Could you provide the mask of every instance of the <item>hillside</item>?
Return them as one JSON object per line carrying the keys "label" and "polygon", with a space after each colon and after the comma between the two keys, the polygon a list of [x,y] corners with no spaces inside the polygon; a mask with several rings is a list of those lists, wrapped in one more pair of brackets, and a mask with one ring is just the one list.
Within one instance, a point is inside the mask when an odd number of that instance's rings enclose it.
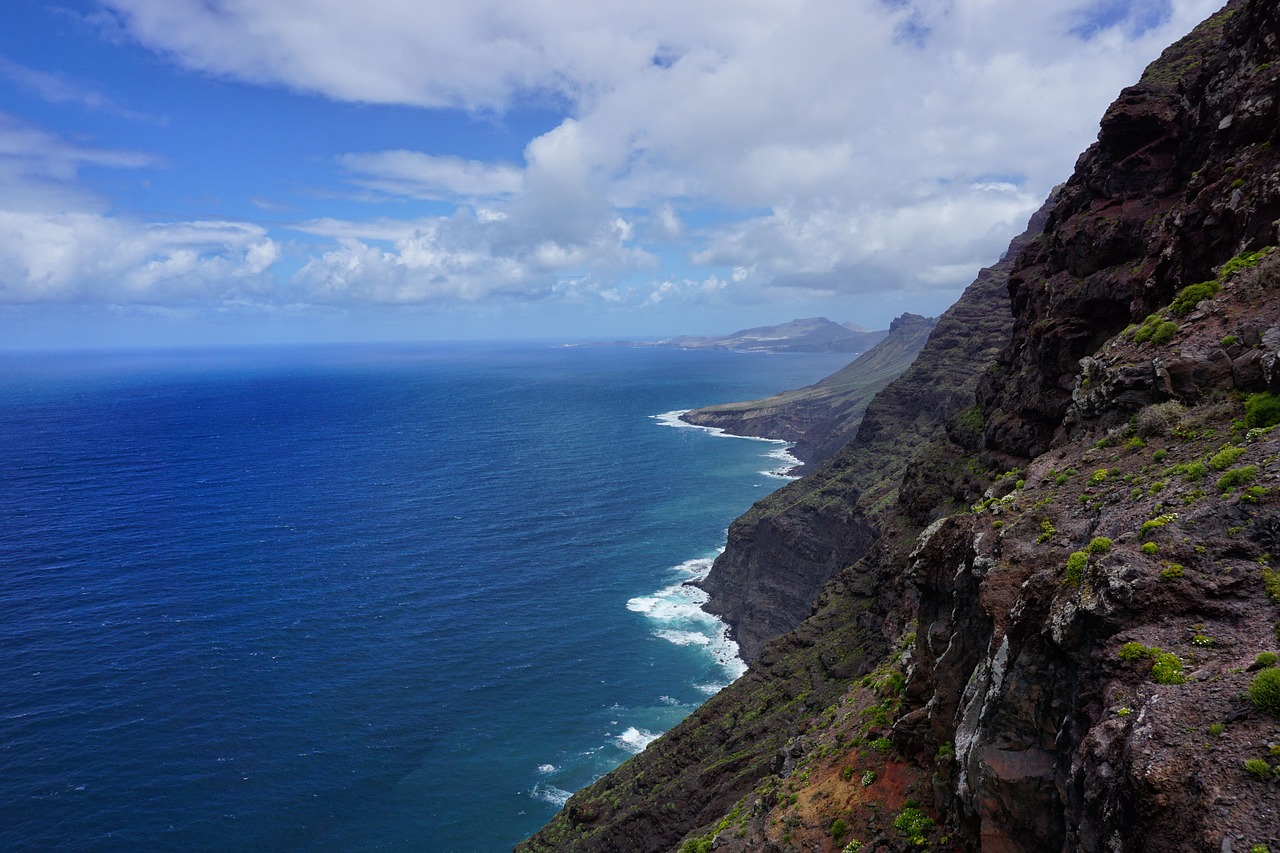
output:
{"label": "hillside", "polygon": [[887,335],[887,331],[873,331],[849,324],[837,324],[824,317],[793,320],[782,324],[741,330],[727,335],[705,337],[683,336],[642,344],[648,346],[662,346],[689,349],[722,349],[751,352],[815,352],[860,353],[870,349]]}
{"label": "hillside", "polygon": [[838,371],[814,384],[801,389],[787,391],[759,400],[704,407],[685,413],[681,419],[696,425],[723,428],[730,434],[783,439],[795,442],[793,453],[806,464],[825,461],[854,435],[871,398],[909,367],[937,322],[914,314],[904,314],[892,322],[888,334],[872,348]]}
{"label": "hillside", "polygon": [[[1235,0],[1162,55],[1105,113],[1098,136],[1044,213],[1043,234],[1028,233],[942,317],[914,366],[872,400],[856,437],[814,472],[764,500],[736,522],[709,585],[725,611],[757,633],[750,671],[641,754],[578,794],[523,850],[878,850],[1142,852],[1280,850],[1280,671],[1275,665],[1280,636],[1280,464],[1280,253],[1269,250],[1280,241],[1280,13],[1272,2]],[[982,288],[983,277],[1003,279],[1008,311],[979,332],[964,321],[992,315],[999,288]],[[799,617],[800,574],[830,578]],[[795,629],[767,640],[770,623]]]}

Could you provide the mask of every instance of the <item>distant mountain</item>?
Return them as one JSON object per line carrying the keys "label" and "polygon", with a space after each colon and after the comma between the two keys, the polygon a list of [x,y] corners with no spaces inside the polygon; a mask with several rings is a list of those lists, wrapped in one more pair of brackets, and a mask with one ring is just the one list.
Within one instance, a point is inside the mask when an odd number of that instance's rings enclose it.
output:
{"label": "distant mountain", "polygon": [[741,330],[728,335],[715,337],[680,336],[653,342],[647,342],[641,345],[693,349],[714,349],[761,352],[836,352],[861,353],[876,345],[888,334],[888,330],[872,331],[855,324],[838,324],[826,318],[818,317],[790,321],[782,324]]}
{"label": "distant mountain", "polygon": [[[911,365],[938,321],[913,314],[904,314],[892,322],[890,331],[870,333],[882,338],[877,344],[840,370],[812,385],[798,390],[785,391],[766,399],[709,406],[686,413],[682,419],[697,425],[719,427],[732,434],[785,439],[796,442],[795,453],[804,463],[819,463],[830,457],[853,436],[872,397]],[[814,321],[795,321],[800,324]]]}

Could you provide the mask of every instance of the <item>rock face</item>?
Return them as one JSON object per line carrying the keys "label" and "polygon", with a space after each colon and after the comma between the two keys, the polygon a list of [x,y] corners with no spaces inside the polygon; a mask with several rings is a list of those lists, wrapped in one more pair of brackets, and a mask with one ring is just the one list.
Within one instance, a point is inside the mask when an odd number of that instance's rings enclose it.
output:
{"label": "rock face", "polygon": [[705,407],[686,413],[682,418],[692,424],[721,428],[734,435],[785,439],[795,443],[793,453],[806,464],[822,462],[829,458],[856,433],[868,404],[875,395],[911,365],[936,324],[935,320],[907,313],[892,321],[889,332],[880,342],[840,370],[812,385],[759,400]]}
{"label": "rock face", "polygon": [[[881,533],[870,519],[878,510],[895,502],[910,458],[920,449],[946,436],[946,421],[971,405],[977,375],[1007,339],[1011,328],[1006,283],[1014,255],[1038,235],[1051,203],[1034,216],[1027,232],[1015,239],[1003,261],[981,272],[960,298],[936,323],[913,317],[899,324],[913,336],[929,327],[929,337],[910,367],[873,399],[863,416],[857,433],[810,475],[772,494],[731,525],[726,549],[701,585],[711,596],[705,608],[728,622],[745,660],[755,662],[765,642],[796,627],[808,616],[819,590],[838,571],[858,561]],[[911,477],[908,489],[925,516],[937,505],[964,493],[972,467],[961,462],[922,480]]]}
{"label": "rock face", "polygon": [[[1026,239],[994,271],[1011,311],[989,335],[965,335],[964,311],[981,320],[981,278],[940,322],[913,367],[872,400],[856,437],[810,475],[769,497],[735,524],[712,586],[743,625],[798,621],[791,633],[757,644],[749,673],[640,755],[574,797],[525,850],[839,850],[856,840],[863,850],[1032,851],[1103,853],[1280,849],[1280,720],[1249,700],[1250,685],[1280,640],[1280,251],[1272,252],[1280,210],[1280,11],[1272,0],[1235,0],[1149,67],[1138,85],[1123,92],[1046,217],[1043,237]],[[831,571],[805,619],[801,586]],[[775,594],[779,613],[761,613],[758,599]]]}

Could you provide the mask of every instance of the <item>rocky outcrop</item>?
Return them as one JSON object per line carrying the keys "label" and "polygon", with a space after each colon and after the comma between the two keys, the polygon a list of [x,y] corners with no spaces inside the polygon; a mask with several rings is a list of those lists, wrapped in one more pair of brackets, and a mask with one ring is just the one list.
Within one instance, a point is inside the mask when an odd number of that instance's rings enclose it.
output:
{"label": "rocky outcrop", "polygon": [[[767,572],[794,541],[805,545],[798,559],[833,566],[811,614],[792,631],[759,646],[749,673],[645,753],[581,793],[527,848],[577,850],[836,850],[856,840],[863,850],[1036,851],[1107,853],[1280,850],[1280,720],[1249,700],[1250,684],[1280,641],[1280,260],[1274,221],[1280,217],[1280,158],[1272,154],[1280,92],[1280,12],[1270,0],[1235,0],[1149,67],[1140,84],[1122,93],[1049,214],[1042,238],[1026,240],[1003,264],[1012,314],[992,336],[961,337],[948,348],[945,315],[915,365],[871,402],[857,436],[811,475],[772,495],[735,524],[722,566],[726,602],[737,584],[785,585]],[[971,358],[990,362],[975,392],[954,387]],[[942,422],[912,420],[935,408],[950,412]]]}
{"label": "rocky outcrop", "polygon": [[[910,367],[880,392],[868,406],[855,436],[808,476],[772,494],[731,525],[726,549],[701,585],[711,596],[705,608],[729,623],[745,661],[754,662],[765,642],[796,627],[808,616],[819,590],[836,572],[859,561],[882,532],[874,517],[896,502],[911,458],[947,436],[947,422],[972,406],[976,377],[1008,338],[1011,326],[1006,285],[1008,273],[1018,252],[1038,235],[1051,206],[1050,201],[1033,217],[1026,232],[1014,240],[1004,260],[980,272],[955,305],[933,324],[927,340]],[[981,470],[962,459],[949,458],[944,441],[927,464],[913,467],[905,487],[921,524],[941,507],[962,504]],[[908,328],[919,329],[926,321],[910,320]],[[952,429],[964,430],[963,421]]]}
{"label": "rocky outcrop", "polygon": [[908,313],[893,320],[888,333],[880,342],[840,370],[812,385],[801,389],[785,391],[765,399],[704,407],[687,412],[681,419],[696,425],[720,428],[735,435],[783,439],[794,442],[792,453],[805,464],[822,462],[829,458],[856,433],[868,404],[876,394],[912,364],[938,321]]}

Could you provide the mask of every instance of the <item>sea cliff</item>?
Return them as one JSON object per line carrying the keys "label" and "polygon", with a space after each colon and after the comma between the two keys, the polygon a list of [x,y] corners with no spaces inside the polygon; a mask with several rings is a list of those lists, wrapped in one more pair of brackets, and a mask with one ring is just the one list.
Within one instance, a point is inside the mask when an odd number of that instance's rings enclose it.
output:
{"label": "sea cliff", "polygon": [[1273,2],[1235,0],[1162,55],[1105,113],[1098,138],[1031,227],[937,324],[913,366],[870,401],[855,437],[807,476],[770,496],[738,520],[706,586],[742,641],[751,670],[641,754],[581,792],[522,850],[842,850],[1139,851],[1280,849],[1279,712],[1260,690],[1280,642],[1280,490],[1280,253],[1268,250],[1280,241],[1280,14]]}

